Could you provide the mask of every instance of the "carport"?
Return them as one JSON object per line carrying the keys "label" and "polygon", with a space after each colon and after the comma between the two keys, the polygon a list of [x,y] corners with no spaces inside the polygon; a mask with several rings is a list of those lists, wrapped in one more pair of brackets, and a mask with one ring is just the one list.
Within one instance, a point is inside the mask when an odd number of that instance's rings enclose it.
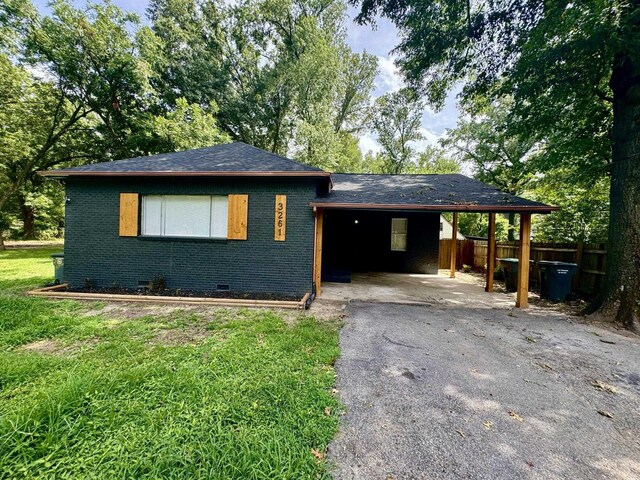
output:
{"label": "carport", "polygon": [[[514,213],[520,215],[519,256],[519,267],[516,307],[527,308],[528,302],[531,214],[548,214],[558,208],[505,193],[492,186],[459,174],[413,175],[339,174],[333,174],[333,190],[311,203],[315,216],[314,279],[316,295],[321,295],[323,278],[335,281],[347,280],[352,271],[360,272],[373,271],[415,274],[437,274],[440,220],[440,213],[453,213],[453,234],[451,240],[455,246],[459,212],[486,213],[488,218],[488,252],[485,291],[492,292],[495,263],[495,219],[497,213]],[[450,277],[455,278],[456,249],[452,247]]]}

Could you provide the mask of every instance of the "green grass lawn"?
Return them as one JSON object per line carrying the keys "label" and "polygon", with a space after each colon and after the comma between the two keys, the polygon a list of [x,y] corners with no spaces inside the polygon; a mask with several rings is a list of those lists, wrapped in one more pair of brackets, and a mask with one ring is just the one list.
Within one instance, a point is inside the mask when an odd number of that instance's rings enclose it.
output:
{"label": "green grass lawn", "polygon": [[327,461],[319,458],[337,429],[340,406],[332,392],[334,381],[333,363],[338,354],[338,324],[303,316],[285,321],[278,312],[262,310],[168,310],[160,308],[147,315],[141,306],[109,310],[102,304],[27,298],[22,291],[51,280],[53,269],[49,255],[60,249],[32,249],[0,252],[0,478],[328,478]]}

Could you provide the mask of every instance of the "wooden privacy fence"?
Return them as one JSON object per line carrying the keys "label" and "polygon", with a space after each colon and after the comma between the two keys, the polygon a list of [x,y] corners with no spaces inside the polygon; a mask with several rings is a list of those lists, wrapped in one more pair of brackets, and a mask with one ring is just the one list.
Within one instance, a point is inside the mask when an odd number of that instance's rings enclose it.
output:
{"label": "wooden privacy fence", "polygon": [[[457,240],[456,267],[457,270],[461,270],[464,265],[474,265],[473,261],[474,253],[474,241],[465,239],[466,240]],[[444,269],[450,269],[450,261],[452,241],[448,239],[441,239],[439,246],[439,268]],[[486,262],[486,257],[482,262],[483,268]]]}
{"label": "wooden privacy fence", "polygon": [[[599,292],[602,285],[606,263],[606,253],[605,244],[567,243],[553,243],[531,242],[531,260],[535,261],[531,271],[531,284],[536,285],[540,282],[537,262],[541,260],[569,262],[578,264],[578,271],[574,278],[573,290],[585,296],[592,296]],[[463,265],[469,265],[475,270],[485,270],[487,255],[487,240],[457,240],[456,269],[462,269]],[[517,258],[519,247],[517,242],[497,242],[496,247],[496,266],[498,266],[500,258]],[[450,268],[451,239],[440,240],[439,261],[439,268],[446,269]]]}

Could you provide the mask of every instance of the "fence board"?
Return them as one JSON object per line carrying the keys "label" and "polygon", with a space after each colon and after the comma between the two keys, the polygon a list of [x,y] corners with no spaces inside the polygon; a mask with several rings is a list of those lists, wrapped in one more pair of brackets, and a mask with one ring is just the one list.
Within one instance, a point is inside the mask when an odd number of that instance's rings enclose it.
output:
{"label": "fence board", "polygon": [[[574,282],[574,291],[588,297],[595,296],[601,288],[606,264],[606,244],[553,243],[549,242],[531,242],[531,259],[535,261],[531,274],[531,283],[536,287],[539,283],[539,275],[537,262],[542,260],[578,263],[579,269]],[[484,271],[486,267],[487,252],[488,248],[485,240],[457,240],[457,254],[456,269],[462,269],[464,264],[471,266],[477,271]],[[500,242],[496,244],[496,267],[499,267],[499,258],[518,258],[518,241],[515,242]],[[446,239],[440,241],[439,259],[439,268],[448,269],[450,265],[451,240]]]}

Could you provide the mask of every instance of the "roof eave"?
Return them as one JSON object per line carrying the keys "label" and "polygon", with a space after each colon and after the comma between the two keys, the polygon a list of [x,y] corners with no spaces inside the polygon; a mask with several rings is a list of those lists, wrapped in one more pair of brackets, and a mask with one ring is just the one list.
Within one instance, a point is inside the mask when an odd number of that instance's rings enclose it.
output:
{"label": "roof eave", "polygon": [[559,209],[559,207],[546,205],[514,206],[516,205],[485,205],[471,204],[437,205],[398,204],[358,203],[339,203],[311,202],[310,206],[315,208],[336,209],[384,210],[411,210],[441,212],[467,212],[486,213],[497,212],[508,213],[512,212],[517,213],[529,213],[548,214]]}
{"label": "roof eave", "polygon": [[160,171],[153,172],[145,171],[111,172],[79,171],[50,170],[52,171],[38,171],[37,173],[42,176],[53,178],[82,177],[312,177],[325,177],[331,179],[331,173],[322,171],[279,171],[257,172],[236,171],[222,172],[198,171],[182,172]]}

